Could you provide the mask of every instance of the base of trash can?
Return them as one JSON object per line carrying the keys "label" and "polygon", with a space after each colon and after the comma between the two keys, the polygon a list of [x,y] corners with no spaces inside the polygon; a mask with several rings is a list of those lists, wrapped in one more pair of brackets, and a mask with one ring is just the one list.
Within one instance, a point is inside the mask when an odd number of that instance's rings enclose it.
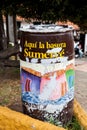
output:
{"label": "base of trash can", "polygon": [[[29,102],[29,104],[25,102],[24,101],[22,106],[23,108],[23,113],[28,115],[32,117],[33,118],[38,119],[44,121],[50,121],[51,119],[55,122],[60,122],[62,126],[66,125],[68,121],[69,122],[72,118],[73,114],[73,108],[72,110],[73,106],[73,100],[69,102],[59,114],[55,113],[57,112],[51,113],[46,112],[48,111],[42,111],[38,109],[40,107],[34,104],[30,104]],[[34,110],[32,110],[30,106],[32,106],[30,105],[34,106]],[[44,107],[46,107],[45,105]]]}

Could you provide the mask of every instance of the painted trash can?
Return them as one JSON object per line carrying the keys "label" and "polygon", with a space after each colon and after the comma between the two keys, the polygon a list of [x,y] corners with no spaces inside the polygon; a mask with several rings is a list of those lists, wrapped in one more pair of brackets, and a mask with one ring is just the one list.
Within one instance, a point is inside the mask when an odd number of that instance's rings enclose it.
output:
{"label": "painted trash can", "polygon": [[20,78],[21,76],[22,97],[23,111],[28,115],[36,119],[38,119],[44,121],[50,121],[50,119],[54,119],[53,120],[58,122],[62,125],[64,125],[68,123],[72,118],[73,114],[73,110],[74,90],[74,51],[73,36],[72,32],[73,31],[68,28],[64,28],[60,26],[54,25],[36,25],[38,26],[32,25],[34,26],[30,26],[26,29],[20,29],[21,33],[20,52]]}

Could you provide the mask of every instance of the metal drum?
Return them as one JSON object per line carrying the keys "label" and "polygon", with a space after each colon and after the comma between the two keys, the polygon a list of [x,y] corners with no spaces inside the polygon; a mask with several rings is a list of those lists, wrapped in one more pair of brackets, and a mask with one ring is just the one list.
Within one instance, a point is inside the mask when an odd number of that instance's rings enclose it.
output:
{"label": "metal drum", "polygon": [[31,117],[45,121],[49,121],[52,119],[58,122],[62,125],[64,125],[68,123],[72,118],[73,114],[73,109],[74,89],[74,46],[72,30],[54,25],[38,25],[36,26],[30,26],[26,29],[21,29],[21,33],[20,52],[20,75],[21,77],[22,95],[23,111]]}

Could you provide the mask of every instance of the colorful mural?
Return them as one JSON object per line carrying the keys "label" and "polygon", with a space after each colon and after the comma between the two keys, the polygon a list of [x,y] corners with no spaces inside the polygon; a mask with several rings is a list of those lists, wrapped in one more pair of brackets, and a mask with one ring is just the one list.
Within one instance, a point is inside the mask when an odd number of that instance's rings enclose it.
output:
{"label": "colorful mural", "polygon": [[74,89],[74,75],[75,77],[74,70],[74,47],[72,34],[71,30],[66,29],[62,29],[56,30],[59,28],[56,26],[52,26],[52,29],[50,26],[46,26],[46,28],[43,24],[43,26],[39,26],[40,30],[35,26],[35,28],[26,31],[21,30],[21,34],[20,55],[20,73],[21,77],[22,95],[22,100],[25,113],[35,118],[42,120],[47,120],[51,118],[52,116],[55,120],[59,120],[60,122],[65,124],[67,122],[72,118],[73,110]]}

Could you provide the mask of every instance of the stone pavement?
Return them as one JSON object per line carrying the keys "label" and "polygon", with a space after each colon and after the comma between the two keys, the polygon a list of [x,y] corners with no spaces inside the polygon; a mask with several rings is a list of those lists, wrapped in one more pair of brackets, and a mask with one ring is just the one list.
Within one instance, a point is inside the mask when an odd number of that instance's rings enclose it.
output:
{"label": "stone pavement", "polygon": [[83,57],[85,58],[79,58],[75,59],[75,97],[77,100],[79,102],[86,112],[87,112],[87,57]]}

